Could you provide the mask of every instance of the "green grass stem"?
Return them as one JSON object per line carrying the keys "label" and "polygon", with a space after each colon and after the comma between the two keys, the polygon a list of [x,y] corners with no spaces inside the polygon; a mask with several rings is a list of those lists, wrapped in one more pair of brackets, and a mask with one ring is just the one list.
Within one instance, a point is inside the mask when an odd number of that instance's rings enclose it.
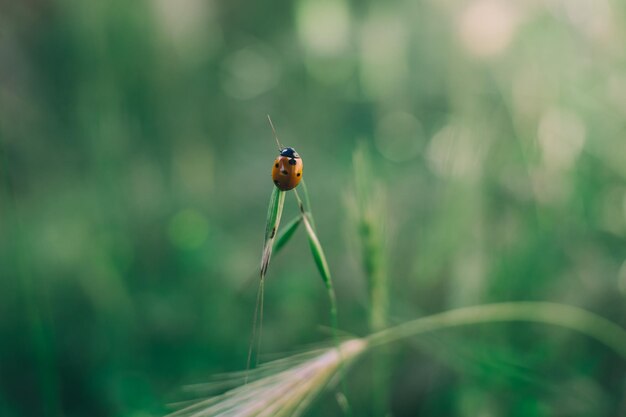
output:
{"label": "green grass stem", "polygon": [[482,305],[457,309],[410,321],[370,335],[366,338],[371,346],[376,346],[390,343],[425,333],[443,329],[484,323],[507,322],[531,322],[555,325],[579,332],[602,343],[619,354],[626,360],[626,330],[614,323],[602,317],[577,307],[554,303],[544,302],[508,302],[502,303]]}

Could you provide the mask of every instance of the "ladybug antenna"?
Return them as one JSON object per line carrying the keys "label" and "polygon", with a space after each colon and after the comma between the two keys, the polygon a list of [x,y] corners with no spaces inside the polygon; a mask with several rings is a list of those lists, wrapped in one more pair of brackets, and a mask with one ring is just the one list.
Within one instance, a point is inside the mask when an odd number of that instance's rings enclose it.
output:
{"label": "ladybug antenna", "polygon": [[280,143],[275,129],[270,116],[268,113],[267,117],[273,133],[275,139],[280,153],[281,150],[282,152],[283,147]]}

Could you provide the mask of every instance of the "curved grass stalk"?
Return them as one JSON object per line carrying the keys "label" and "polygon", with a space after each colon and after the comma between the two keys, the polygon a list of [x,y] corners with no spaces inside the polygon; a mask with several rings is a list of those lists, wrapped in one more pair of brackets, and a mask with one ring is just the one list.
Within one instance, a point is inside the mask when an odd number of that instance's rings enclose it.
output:
{"label": "curved grass stalk", "polygon": [[558,326],[579,332],[600,342],[612,349],[626,360],[626,330],[614,323],[602,317],[577,307],[547,302],[507,302],[502,303],[482,305],[457,309],[407,322],[391,328],[372,334],[366,338],[371,346],[386,344],[417,335],[446,328],[497,322],[533,322]]}
{"label": "curved grass stalk", "polygon": [[[275,362],[280,364],[274,373],[269,372],[263,377],[248,384],[230,390],[216,397],[205,400],[178,411],[173,416],[197,417],[206,416],[299,416],[324,388],[331,387],[349,366],[371,348],[442,329],[471,325],[504,322],[529,322],[559,326],[576,331],[600,342],[615,351],[626,361],[626,330],[605,318],[576,307],[546,302],[506,302],[457,309],[410,321],[372,334],[367,337],[350,339],[335,347],[314,352],[303,361],[295,358],[293,366],[285,368],[290,359],[286,358]],[[265,369],[271,368],[271,362]]]}

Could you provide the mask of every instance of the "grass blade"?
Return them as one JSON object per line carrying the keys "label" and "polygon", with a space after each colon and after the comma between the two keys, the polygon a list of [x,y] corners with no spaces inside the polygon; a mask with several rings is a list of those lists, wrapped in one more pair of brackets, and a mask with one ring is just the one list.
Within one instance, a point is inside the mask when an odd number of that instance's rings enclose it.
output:
{"label": "grass blade", "polygon": [[[276,238],[274,242],[272,253],[273,256],[277,255],[291,239],[295,233],[299,226],[302,220],[300,215],[290,221],[287,225],[280,229]],[[244,281],[240,286],[237,292],[242,293],[248,289],[254,283],[257,278],[256,272],[247,277]]]}
{"label": "grass blade", "polygon": [[[310,246],[315,263],[325,284],[330,302],[330,312],[331,324],[333,332],[333,337],[340,359],[339,370],[341,386],[345,400],[346,413],[349,417],[352,413],[347,397],[347,389],[345,379],[345,372],[340,345],[338,334],[338,323],[337,302],[331,275],[325,255],[322,247],[307,214],[303,210],[302,218],[307,234]],[[302,203],[296,193],[302,211]]]}
{"label": "grass blade", "polygon": [[[296,190],[296,195],[302,211],[304,211],[308,213],[312,213],[310,201],[307,187],[304,179],[301,179],[300,187],[303,193],[303,199],[304,203],[300,199],[298,194]],[[311,214],[308,219],[315,230],[315,222]]]}
{"label": "grass blade", "polygon": [[[257,337],[257,320],[258,324],[257,361],[258,359],[258,354],[262,333],[263,309],[264,287],[264,281],[271,257],[274,242],[282,214],[284,203],[285,193],[274,187],[273,188],[268,209],[264,240],[264,244],[260,272],[260,279],[253,319],[252,332],[248,350],[246,370],[250,369],[255,341]],[[246,372],[245,380],[247,384],[248,377]]]}
{"label": "grass blade", "polygon": [[321,245],[310,221],[306,213],[302,218],[307,232],[309,244],[311,249],[314,260],[320,274],[327,288],[332,288],[332,280],[328,264]]}
{"label": "grass blade", "polygon": [[306,212],[304,205],[296,190],[295,195],[298,202],[301,213],[301,218],[304,224],[306,230],[309,243],[314,261],[323,280],[327,289],[331,306],[331,323],[335,339],[338,340],[337,333],[338,327],[337,314],[336,299],[330,271],[323,249],[315,232],[312,222],[312,216],[310,212]]}
{"label": "grass blade", "polygon": [[273,249],[274,253],[278,253],[290,240],[299,226],[302,221],[302,217],[300,215],[290,221],[281,231],[278,235],[275,241]]}
{"label": "grass blade", "polygon": [[262,260],[261,263],[261,279],[265,276],[268,268],[272,252],[274,242],[282,214],[284,203],[285,193],[274,187],[272,193],[268,210],[266,225]]}

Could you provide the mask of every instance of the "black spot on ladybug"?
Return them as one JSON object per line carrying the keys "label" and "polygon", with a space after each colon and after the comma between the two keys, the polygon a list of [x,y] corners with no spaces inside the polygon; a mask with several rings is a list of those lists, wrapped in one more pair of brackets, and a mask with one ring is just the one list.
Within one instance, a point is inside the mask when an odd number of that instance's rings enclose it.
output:
{"label": "black spot on ladybug", "polygon": [[285,170],[283,170],[282,169],[281,174],[286,175],[289,173]]}
{"label": "black spot on ladybug", "polygon": [[277,187],[279,185],[279,181],[278,180],[274,180],[274,183]]}
{"label": "black spot on ladybug", "polygon": [[278,168],[279,166],[278,162],[277,164],[276,162],[275,167]]}
{"label": "black spot on ladybug", "polygon": [[292,158],[293,159],[289,159],[289,164],[292,165],[296,165],[296,160]]}
{"label": "black spot on ladybug", "polygon": [[298,178],[301,174],[302,173],[297,173]]}

